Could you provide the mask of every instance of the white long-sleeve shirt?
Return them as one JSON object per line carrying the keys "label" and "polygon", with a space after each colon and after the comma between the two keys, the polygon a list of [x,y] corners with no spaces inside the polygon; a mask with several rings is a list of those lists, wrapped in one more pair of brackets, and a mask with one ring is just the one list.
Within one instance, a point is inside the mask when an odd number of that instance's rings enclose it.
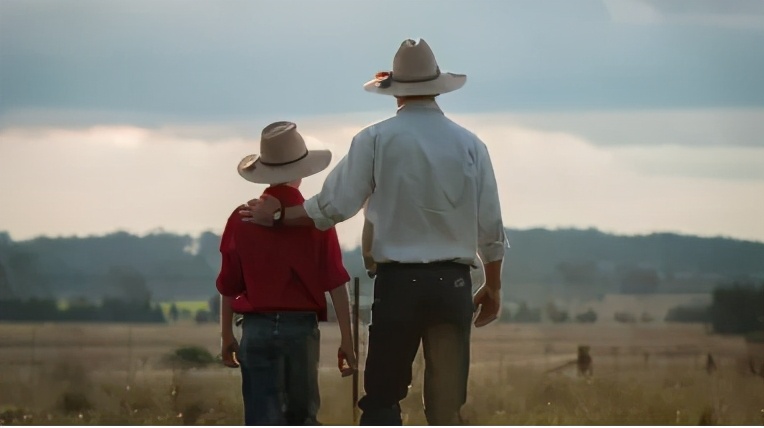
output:
{"label": "white long-sleeve shirt", "polygon": [[348,153],[328,175],[320,193],[305,202],[303,207],[319,229],[324,230],[354,216],[368,200],[366,217],[373,224],[374,232],[371,253],[377,263],[390,261],[414,263],[453,260],[468,264],[476,264],[476,254],[485,263],[502,259],[507,246],[494,171],[486,146],[477,136],[447,118],[434,101],[406,103],[393,117],[365,128],[354,137]]}

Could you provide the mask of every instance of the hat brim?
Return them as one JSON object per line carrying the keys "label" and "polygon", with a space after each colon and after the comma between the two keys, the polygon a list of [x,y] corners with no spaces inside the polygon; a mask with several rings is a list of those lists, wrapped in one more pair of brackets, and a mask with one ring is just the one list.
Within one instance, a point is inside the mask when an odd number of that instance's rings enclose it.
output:
{"label": "hat brim", "polygon": [[466,75],[446,72],[442,72],[436,79],[422,82],[398,82],[393,80],[389,86],[385,88],[379,87],[380,80],[374,79],[364,84],[364,89],[369,92],[386,95],[397,96],[409,96],[432,95],[441,94],[451,92],[461,88],[466,82]]}
{"label": "hat brim", "polygon": [[244,165],[250,163],[249,161],[253,155],[250,155],[241,160],[237,168],[241,177],[250,182],[261,184],[271,184],[286,183],[313,175],[322,171],[327,168],[331,161],[332,156],[331,151],[324,149],[318,149],[314,150],[309,150],[307,156],[300,160],[291,164],[276,166],[264,165],[259,157],[255,161],[249,168],[244,168]]}

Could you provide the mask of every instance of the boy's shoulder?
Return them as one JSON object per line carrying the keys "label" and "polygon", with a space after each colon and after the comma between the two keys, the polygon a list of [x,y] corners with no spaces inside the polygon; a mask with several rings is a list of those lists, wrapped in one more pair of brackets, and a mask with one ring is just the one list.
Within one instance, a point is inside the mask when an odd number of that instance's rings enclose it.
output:
{"label": "boy's shoulder", "polygon": [[228,218],[229,223],[233,220],[238,220],[244,217],[240,214],[240,211],[243,207],[243,205],[239,205],[234,209],[232,211]]}

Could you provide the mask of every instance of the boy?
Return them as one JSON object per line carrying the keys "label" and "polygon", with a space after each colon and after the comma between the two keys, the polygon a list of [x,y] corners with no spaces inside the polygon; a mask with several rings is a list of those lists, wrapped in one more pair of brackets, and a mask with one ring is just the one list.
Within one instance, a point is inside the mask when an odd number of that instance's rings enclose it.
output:
{"label": "boy", "polygon": [[[216,284],[222,296],[223,341],[222,354],[227,365],[241,367],[245,420],[246,425],[314,425],[320,402],[318,387],[318,365],[320,334],[317,323],[326,320],[327,307],[324,293],[328,291],[331,296],[342,336],[339,354],[346,359],[347,367],[340,370],[343,376],[352,375],[356,365],[351,332],[348,294],[345,285],[350,278],[342,263],[342,257],[335,229],[320,231],[313,227],[254,227],[243,222],[238,207],[229,218],[221,240],[222,265]],[[238,172],[247,181],[270,185],[263,193],[276,198],[285,206],[301,205],[305,200],[298,189],[302,179],[325,169],[330,164],[331,154],[328,150],[308,150],[293,122],[275,122],[264,129],[261,136],[259,155],[249,155],[239,163]],[[231,330],[231,312],[243,314],[241,344],[237,345]],[[231,357],[236,351],[236,361]]]}

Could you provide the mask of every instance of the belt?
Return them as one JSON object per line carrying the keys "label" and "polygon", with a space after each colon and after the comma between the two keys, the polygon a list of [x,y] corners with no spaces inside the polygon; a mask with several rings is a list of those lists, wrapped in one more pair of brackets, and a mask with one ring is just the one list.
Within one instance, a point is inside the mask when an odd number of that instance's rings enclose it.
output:
{"label": "belt", "polygon": [[377,268],[389,268],[412,269],[439,268],[457,268],[468,269],[471,267],[466,264],[457,262],[453,260],[445,260],[441,261],[412,263],[406,262],[396,262],[394,261],[377,263]]}
{"label": "belt", "polygon": [[242,314],[244,319],[250,318],[261,319],[265,319],[277,321],[315,319],[317,319],[317,313],[310,311],[270,311],[266,312],[251,312]]}

